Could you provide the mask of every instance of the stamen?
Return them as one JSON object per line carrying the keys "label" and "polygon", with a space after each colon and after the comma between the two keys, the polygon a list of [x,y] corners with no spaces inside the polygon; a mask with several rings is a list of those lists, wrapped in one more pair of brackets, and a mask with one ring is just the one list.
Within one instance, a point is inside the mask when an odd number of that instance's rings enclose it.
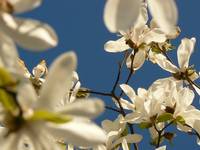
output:
{"label": "stamen", "polygon": [[10,4],[12,3],[10,3],[6,0],[0,0],[0,11],[12,14],[14,11],[14,7]]}

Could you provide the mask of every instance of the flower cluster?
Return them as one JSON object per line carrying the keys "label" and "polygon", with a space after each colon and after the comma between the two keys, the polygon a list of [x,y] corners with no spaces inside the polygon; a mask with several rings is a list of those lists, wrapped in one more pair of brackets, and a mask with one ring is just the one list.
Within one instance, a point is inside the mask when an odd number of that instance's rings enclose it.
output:
{"label": "flower cluster", "polygon": [[[145,136],[137,133],[135,129],[148,130],[150,135],[150,141],[152,149],[161,150],[166,150],[166,145],[164,141],[173,142],[177,130],[197,137],[197,144],[200,144],[200,110],[193,103],[195,96],[200,96],[200,86],[195,82],[200,78],[194,66],[189,64],[190,57],[195,48],[196,38],[183,38],[177,50],[178,67],[169,56],[168,52],[174,49],[171,41],[177,38],[182,30],[177,26],[178,14],[177,7],[174,0],[107,0],[105,4],[104,15],[104,21],[106,26],[110,32],[119,34],[120,38],[116,40],[110,40],[104,44],[105,51],[111,53],[121,53],[125,56],[119,65],[119,69],[116,81],[109,92],[96,91],[87,87],[83,87],[76,71],[77,63],[76,53],[72,51],[63,53],[48,67],[44,59],[30,72],[25,63],[20,57],[17,50],[16,45],[31,51],[42,51],[56,46],[58,42],[57,36],[52,27],[45,23],[31,19],[16,18],[16,14],[32,10],[40,5],[43,0],[0,0],[0,130],[0,139],[1,149],[6,150],[12,150],[13,148],[17,150],[60,150],[64,149],[71,150],[78,149],[109,150],[122,150],[140,149],[140,143]],[[159,79],[153,82],[149,88],[138,88],[136,91],[131,87],[130,82],[132,75],[142,68],[146,60],[152,63],[166,71],[171,73],[171,77]],[[111,120],[105,118],[100,126],[92,120],[96,118],[103,112],[105,108],[116,113],[118,117]],[[112,106],[106,106],[102,100],[104,96],[109,97],[113,104]],[[128,70],[128,75],[126,81],[121,81],[122,69]],[[175,127],[175,131],[170,131],[171,127]]]}

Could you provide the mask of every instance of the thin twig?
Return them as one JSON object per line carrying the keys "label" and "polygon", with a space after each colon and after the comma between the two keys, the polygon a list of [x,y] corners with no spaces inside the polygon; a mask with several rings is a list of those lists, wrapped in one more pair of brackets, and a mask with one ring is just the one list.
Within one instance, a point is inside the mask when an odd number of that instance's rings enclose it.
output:
{"label": "thin twig", "polygon": [[110,106],[105,106],[106,109],[111,110],[116,112],[121,113],[121,111],[117,109]]}
{"label": "thin twig", "polygon": [[123,59],[118,65],[118,74],[113,87],[111,93],[114,93],[120,80],[122,69],[123,66],[127,58],[128,54],[127,50],[124,54],[124,58]]}
{"label": "thin twig", "polygon": [[112,97],[112,94],[110,93],[101,92],[97,91],[89,90],[83,90],[80,92],[84,93],[97,94],[95,95],[105,96]]}
{"label": "thin twig", "polygon": [[200,134],[193,128],[189,125],[187,124],[185,124],[185,126],[191,128],[194,132],[194,133],[200,140]]}
{"label": "thin twig", "polygon": [[[134,52],[134,53],[131,58],[131,68],[130,68],[128,76],[126,81],[125,84],[128,84],[134,72],[133,65],[133,61],[134,63],[135,56],[137,52],[138,51]],[[122,89],[119,97],[122,97],[124,93]]]}
{"label": "thin twig", "polygon": [[167,59],[168,60],[173,64],[173,62],[169,56],[168,57],[167,53],[161,50],[162,53]]}
{"label": "thin twig", "polygon": [[158,140],[156,146],[156,148],[160,147],[160,145],[161,139],[163,135],[162,136],[163,131],[169,127],[169,126],[173,124],[174,120],[170,121],[167,125],[163,126],[165,127],[160,130],[158,129],[155,123],[153,125],[158,134]]}

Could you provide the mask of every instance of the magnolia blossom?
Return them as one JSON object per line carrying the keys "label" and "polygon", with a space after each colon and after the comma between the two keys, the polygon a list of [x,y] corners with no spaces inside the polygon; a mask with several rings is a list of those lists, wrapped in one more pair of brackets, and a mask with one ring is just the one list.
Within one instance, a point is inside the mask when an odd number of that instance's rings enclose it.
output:
{"label": "magnolia blossom", "polygon": [[177,56],[178,60],[179,68],[172,63],[167,57],[161,54],[156,55],[156,56],[155,60],[158,65],[165,70],[171,73],[172,73],[173,77],[178,80],[183,80],[187,81],[191,84],[192,84],[194,88],[195,88],[198,93],[200,93],[198,88],[193,83],[193,81],[200,77],[199,76],[193,68],[192,66],[189,66],[189,60],[192,53],[193,52],[196,41],[196,39],[194,38],[189,39],[185,38],[183,39],[182,39],[181,43],[178,48],[177,52]]}
{"label": "magnolia blossom", "polygon": [[102,126],[105,131],[106,131],[107,135],[107,140],[106,145],[100,145],[93,149],[96,150],[112,150],[113,148],[117,149],[115,148],[119,149],[121,144],[122,144],[123,150],[127,150],[126,147],[126,143],[138,143],[142,140],[142,136],[138,134],[127,134],[127,127],[126,123],[120,123],[123,117],[122,116],[118,116],[118,117],[115,121],[105,120],[102,122]]}
{"label": "magnolia blossom", "polygon": [[[125,30],[129,29],[135,24],[140,13],[139,7],[140,8],[142,1],[143,0],[107,0],[104,11],[104,21],[106,26],[110,32],[118,32],[121,30]],[[174,0],[164,0],[166,1],[160,0],[147,0],[148,7],[151,13],[151,14],[156,22],[162,29],[165,33],[169,33],[173,29],[177,22],[178,16],[177,8]]]}
{"label": "magnolia blossom", "polygon": [[[39,93],[40,96],[37,96],[33,87],[26,79],[24,82],[20,82],[17,89],[17,97],[18,105],[12,107],[16,109],[9,109],[5,106],[5,113],[0,114],[4,116],[0,122],[6,127],[5,132],[6,133],[1,135],[1,140],[0,140],[2,149],[7,150],[12,150],[14,145],[16,150],[21,150],[25,142],[31,150],[40,150],[44,149],[55,150],[60,149],[57,143],[63,142],[70,143],[77,146],[92,146],[102,144],[106,141],[106,136],[103,130],[89,120],[90,118],[94,118],[104,110],[102,101],[96,99],[89,98],[85,100],[81,100],[64,106],[57,110],[55,107],[59,100],[61,100],[65,94],[66,90],[70,90],[72,76],[76,66],[76,58],[73,52],[63,54],[57,58],[51,67],[48,75]],[[16,122],[16,119],[20,119],[20,122]]]}
{"label": "magnolia blossom", "polygon": [[125,94],[128,96],[132,103],[131,103],[123,99],[122,98],[121,102],[125,109],[133,110],[133,113],[127,114],[122,122],[136,123],[145,123],[145,125],[149,130],[151,134],[152,139],[156,139],[158,137],[158,133],[153,125],[154,124],[158,130],[162,130],[164,127],[164,122],[159,122],[155,121],[161,116],[166,114],[171,114],[171,119],[172,121],[176,120],[178,129],[185,132],[190,132],[193,128],[198,132],[200,131],[199,129],[200,111],[192,105],[193,99],[194,99],[194,95],[193,91],[188,88],[183,87],[181,83],[176,81],[169,78],[164,79],[160,79],[156,81],[149,87],[148,91],[142,89],[138,89],[138,95],[136,95],[133,89],[129,86],[125,84],[122,84],[121,87]]}
{"label": "magnolia blossom", "polygon": [[[173,80],[167,78],[165,79],[161,79],[154,82],[150,88],[151,91],[154,92],[159,93],[159,98],[162,99],[163,99],[163,108],[165,112],[170,113],[173,115],[173,118],[182,117],[183,117],[185,124],[189,125],[190,127],[194,127],[194,122],[200,119],[199,117],[200,113],[200,110],[196,109],[192,104],[194,98],[194,94],[193,91],[188,88],[184,87],[182,87],[182,84],[178,84]],[[189,130],[188,127],[183,124],[178,123],[178,128],[184,131],[188,131]]]}
{"label": "magnolia blossom", "polygon": [[[128,85],[124,84],[120,85],[120,86],[124,92],[129,98],[131,101],[131,103],[125,100],[122,100],[121,103],[126,106],[124,107],[126,108],[133,111],[133,113],[127,114],[127,115],[124,120],[125,122],[136,123],[147,122],[151,122],[152,118],[153,118],[158,115],[163,113],[163,111],[161,108],[163,101],[163,100],[158,98],[154,93],[152,93],[148,90],[142,89],[144,88],[139,88],[136,95],[134,90]],[[158,92],[157,94],[159,94]]]}
{"label": "magnolia blossom", "polygon": [[24,48],[28,49],[29,50],[41,50],[50,48],[56,46],[58,40],[56,34],[52,28],[48,25],[39,21],[31,19],[26,19],[15,17],[14,14],[22,13],[28,11],[29,11],[39,6],[41,2],[41,0],[13,0],[1,0],[0,3],[0,48],[8,51],[11,49],[16,49],[15,46],[14,42],[15,42]]}
{"label": "magnolia blossom", "polygon": [[[121,100],[121,101],[123,108],[133,111],[133,112],[126,115],[126,116],[122,122],[136,123],[137,124],[143,123],[148,124],[150,135],[151,133],[151,137],[153,140],[157,138],[158,136],[158,134],[153,125],[154,122],[157,116],[163,113],[162,106],[163,100],[158,97],[155,96],[160,93],[159,92],[158,90],[157,94],[151,92],[150,89],[146,90],[142,88],[139,88],[136,95],[134,90],[128,85],[124,84],[120,85],[120,86],[124,92],[129,98],[132,101],[130,102],[126,100],[122,99]],[[156,129],[162,129],[164,125],[163,123],[159,123],[157,124],[154,125],[158,128]]]}
{"label": "magnolia blossom", "polygon": [[[143,64],[147,56],[147,53],[150,48],[149,44],[152,42],[158,43],[162,43],[166,41],[166,36],[158,27],[152,28],[150,29],[146,24],[148,20],[147,7],[146,3],[142,3],[142,6],[140,10],[140,14],[136,22],[133,27],[129,30],[120,31],[121,35],[123,36],[119,39],[115,41],[109,41],[104,45],[104,49],[109,52],[120,52],[125,51],[129,49],[134,49],[134,50],[127,60],[127,65],[130,69],[131,67],[131,66],[136,70],[140,68]],[[132,63],[131,55],[132,56],[133,56],[134,54],[134,59]]]}

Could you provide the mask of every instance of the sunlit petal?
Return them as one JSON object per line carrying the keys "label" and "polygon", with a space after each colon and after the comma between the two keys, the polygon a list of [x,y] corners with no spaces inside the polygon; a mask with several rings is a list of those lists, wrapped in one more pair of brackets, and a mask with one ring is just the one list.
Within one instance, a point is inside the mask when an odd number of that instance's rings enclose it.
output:
{"label": "sunlit petal", "polygon": [[56,59],[52,65],[49,70],[49,73],[44,84],[43,84],[42,88],[40,92],[40,97],[38,101],[38,107],[40,107],[50,109],[54,108],[55,110],[55,105],[59,103],[59,101],[63,98],[66,93],[66,91],[69,91],[71,87],[71,83],[73,75],[73,71],[75,70],[76,66],[76,56],[74,52],[66,52]]}
{"label": "sunlit petal", "polygon": [[27,19],[15,18],[10,15],[6,13],[0,13],[0,25],[2,30],[16,42],[21,46],[29,50],[42,50],[54,47],[56,46],[58,41],[57,36],[55,32],[50,26],[46,24],[35,20],[29,19]]}
{"label": "sunlit petal", "polygon": [[178,13],[176,4],[174,0],[164,0],[166,1],[160,0],[147,0],[150,11],[157,24],[158,24],[165,33],[167,33],[171,32],[171,31],[177,23],[178,17]]}
{"label": "sunlit petal", "polygon": [[185,38],[183,39],[182,39],[181,43],[178,48],[177,52],[178,62],[181,69],[185,69],[188,68],[189,64],[189,60],[192,53],[193,52],[196,41],[196,39],[194,38],[189,39]]}
{"label": "sunlit petal", "polygon": [[120,30],[126,30],[132,27],[137,19],[139,15],[140,7],[140,0],[107,0],[104,11],[104,22],[106,26],[110,32],[117,32]]}

